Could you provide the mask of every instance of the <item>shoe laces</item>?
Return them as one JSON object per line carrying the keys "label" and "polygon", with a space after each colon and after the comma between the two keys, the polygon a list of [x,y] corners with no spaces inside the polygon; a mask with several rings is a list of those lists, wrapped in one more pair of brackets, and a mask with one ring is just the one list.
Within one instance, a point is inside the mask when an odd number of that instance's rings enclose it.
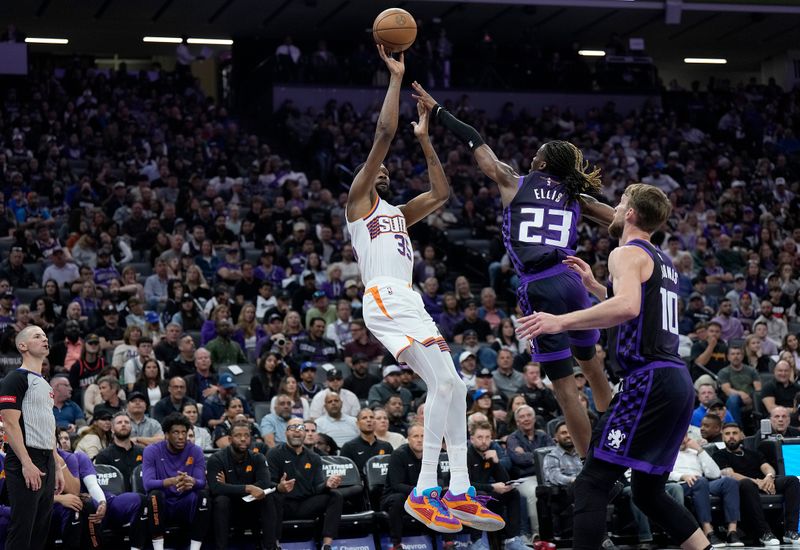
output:
{"label": "shoe laces", "polygon": [[446,504],[442,501],[440,497],[425,496],[431,504],[436,507],[440,514],[446,516],[450,515],[449,509]]}
{"label": "shoe laces", "polygon": [[485,505],[490,501],[498,500],[493,497],[489,495],[477,495],[471,498],[483,506],[487,506]]}

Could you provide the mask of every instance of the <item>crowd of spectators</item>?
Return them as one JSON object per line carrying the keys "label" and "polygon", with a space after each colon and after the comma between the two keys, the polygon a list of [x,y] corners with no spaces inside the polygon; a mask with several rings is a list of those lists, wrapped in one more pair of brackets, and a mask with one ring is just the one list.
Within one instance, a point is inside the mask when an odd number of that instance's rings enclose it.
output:
{"label": "crowd of spectators", "polygon": [[[395,364],[359,319],[363,289],[344,221],[345,190],[337,173],[362,161],[371,144],[377,107],[358,114],[350,104],[331,102],[323,112],[301,112],[288,103],[276,115],[276,127],[286,131],[286,141],[277,142],[249,133],[231,113],[205,96],[197,86],[165,71],[154,78],[76,66],[57,74],[35,73],[21,87],[5,89],[0,112],[0,345],[6,370],[15,366],[14,336],[31,322],[44,328],[52,345],[45,377],[53,384],[58,424],[70,438],[65,444],[96,459],[116,442],[114,415],[127,410],[132,444],[147,447],[163,441],[162,421],[177,412],[187,417],[196,444],[209,451],[228,448],[238,436],[233,428],[243,424],[253,442],[285,451],[294,431],[317,453],[333,455],[360,438],[401,447],[423,412],[425,386],[410,369]],[[760,415],[788,410],[792,425],[797,425],[800,235],[799,92],[750,83],[730,88],[712,81],[706,89],[667,93],[626,114],[611,104],[582,113],[554,105],[537,114],[508,103],[492,114],[473,109],[467,96],[446,107],[477,128],[502,160],[524,174],[537,148],[547,139],[570,139],[604,172],[602,198],[615,205],[628,182],[643,181],[663,188],[674,204],[673,216],[654,239],[673,257],[681,286],[679,327],[684,355],[699,388],[698,431],[713,429],[706,413],[720,409],[753,435]],[[453,351],[453,359],[470,391],[470,417],[487,423],[497,444],[495,461],[520,476],[534,473],[533,451],[551,442],[560,412],[547,380],[514,333],[516,280],[501,242],[499,190],[480,175],[468,151],[439,127],[430,132],[454,191],[450,203],[410,230],[417,256],[413,282]],[[410,132],[411,105],[403,102],[398,135],[386,163],[398,204],[407,201],[426,188],[425,162]],[[608,254],[615,244],[601,228],[581,222],[576,254],[588,262],[599,280],[606,282]],[[506,533],[511,542],[521,532],[533,537],[537,531],[535,486],[523,486],[519,532]],[[590,416],[592,388],[576,373]],[[465,241],[477,248],[474,266],[464,263]],[[472,444],[484,448],[482,423]],[[242,377],[231,365],[247,367]]]}

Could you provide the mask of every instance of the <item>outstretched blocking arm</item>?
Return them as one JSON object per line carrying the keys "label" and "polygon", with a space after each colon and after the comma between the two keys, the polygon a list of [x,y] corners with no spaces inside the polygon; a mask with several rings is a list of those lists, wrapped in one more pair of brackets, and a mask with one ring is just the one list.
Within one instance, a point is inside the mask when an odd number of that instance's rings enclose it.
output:
{"label": "outstretched blocking arm", "polygon": [[601,202],[590,195],[581,193],[579,200],[583,217],[602,225],[607,228],[613,220],[614,214],[614,208]]}
{"label": "outstretched blocking arm", "polygon": [[411,84],[416,92],[413,96],[423,103],[431,113],[432,118],[447,128],[460,140],[470,148],[482,172],[498,184],[504,204],[508,204],[515,194],[517,189],[519,176],[511,166],[500,161],[490,147],[486,145],[478,132],[471,126],[459,120],[440,105],[436,101],[419,83],[415,82]]}
{"label": "outstretched blocking arm", "polygon": [[369,213],[375,198],[374,183],[381,165],[388,152],[398,124],[399,98],[401,85],[404,72],[404,56],[401,52],[399,60],[395,60],[387,53],[382,45],[377,45],[378,50],[390,73],[390,81],[377,123],[374,141],[363,168],[356,176],[350,188],[347,205],[347,221],[353,221]]}
{"label": "outstretched blocking arm", "polygon": [[405,218],[408,227],[423,219],[442,205],[450,198],[450,188],[440,161],[432,145],[428,132],[429,117],[430,113],[421,101],[418,101],[417,106],[419,122],[412,122],[415,135],[419,141],[426,159],[431,189],[415,197],[406,204],[399,206]]}
{"label": "outstretched blocking arm", "polygon": [[623,246],[613,251],[609,258],[609,271],[613,279],[614,296],[592,307],[562,315],[553,315],[539,312],[519,319],[518,334],[531,339],[541,334],[555,334],[570,330],[603,329],[618,325],[637,316],[640,312],[642,297],[641,283],[651,276],[654,263],[647,253],[637,247]]}

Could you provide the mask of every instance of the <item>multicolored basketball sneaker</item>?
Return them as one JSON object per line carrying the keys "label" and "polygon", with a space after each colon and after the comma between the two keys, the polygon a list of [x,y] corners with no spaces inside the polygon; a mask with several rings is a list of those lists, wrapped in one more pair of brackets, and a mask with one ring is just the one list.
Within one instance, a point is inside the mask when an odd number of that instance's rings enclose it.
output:
{"label": "multicolored basketball sneaker", "polygon": [[445,533],[455,533],[461,531],[462,525],[460,521],[453,516],[441,499],[441,487],[437,486],[424,490],[420,496],[414,488],[406,500],[404,506],[406,511],[413,517],[434,531]]}
{"label": "multicolored basketball sneaker", "polygon": [[466,493],[455,495],[448,490],[442,499],[442,501],[450,511],[452,515],[460,520],[465,525],[485,531],[497,531],[501,529],[505,526],[505,522],[502,517],[487,508],[484,503],[491,497],[477,496],[476,492],[474,487],[470,486]]}

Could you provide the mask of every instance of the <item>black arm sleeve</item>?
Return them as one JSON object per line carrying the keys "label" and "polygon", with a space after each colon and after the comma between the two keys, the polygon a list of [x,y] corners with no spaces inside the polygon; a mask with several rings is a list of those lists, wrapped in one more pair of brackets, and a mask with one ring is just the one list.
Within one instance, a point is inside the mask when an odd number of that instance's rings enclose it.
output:
{"label": "black arm sleeve", "polygon": [[463,143],[469,147],[472,152],[485,143],[475,128],[459,120],[440,105],[434,106],[434,118],[447,128]]}

